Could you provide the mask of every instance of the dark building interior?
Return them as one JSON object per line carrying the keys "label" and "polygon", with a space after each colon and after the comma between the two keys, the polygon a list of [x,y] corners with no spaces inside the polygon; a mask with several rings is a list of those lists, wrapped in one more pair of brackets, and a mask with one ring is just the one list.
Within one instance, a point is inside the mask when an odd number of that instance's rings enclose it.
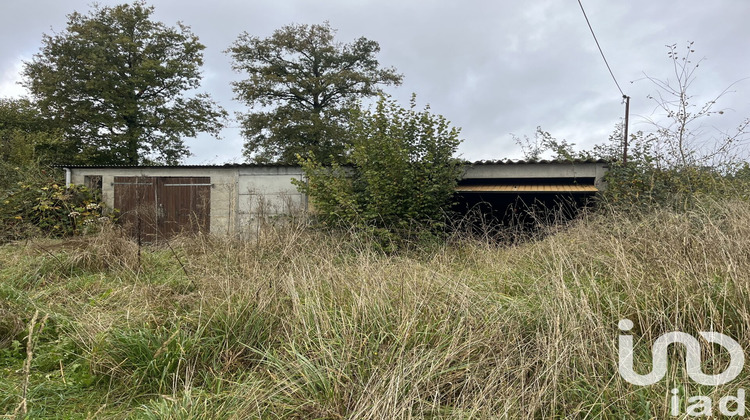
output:
{"label": "dark building interior", "polygon": [[498,179],[486,178],[461,180],[456,188],[455,203],[453,207],[455,221],[458,226],[476,231],[483,231],[510,228],[525,230],[534,230],[546,224],[573,219],[579,214],[580,210],[590,205],[598,190],[594,184],[595,178],[508,178]]}

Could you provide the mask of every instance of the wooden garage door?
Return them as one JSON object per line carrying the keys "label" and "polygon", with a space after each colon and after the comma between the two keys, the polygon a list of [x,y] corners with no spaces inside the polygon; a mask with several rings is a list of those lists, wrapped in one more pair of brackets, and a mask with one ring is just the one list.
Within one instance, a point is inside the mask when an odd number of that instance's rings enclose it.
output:
{"label": "wooden garage door", "polygon": [[138,237],[147,242],[154,242],[162,238],[168,238],[178,233],[187,233],[208,232],[210,228],[210,177],[114,177],[114,206],[121,211],[120,219],[134,237]]}

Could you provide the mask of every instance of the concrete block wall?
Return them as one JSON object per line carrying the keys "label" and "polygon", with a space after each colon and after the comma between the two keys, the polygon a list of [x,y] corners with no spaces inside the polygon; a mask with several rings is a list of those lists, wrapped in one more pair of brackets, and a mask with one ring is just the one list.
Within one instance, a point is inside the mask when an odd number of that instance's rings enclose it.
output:
{"label": "concrete block wall", "polygon": [[[310,207],[306,196],[300,193],[292,183],[293,179],[304,180],[301,167],[273,165],[232,165],[226,166],[126,167],[69,167],[72,184],[84,184],[85,175],[101,175],[103,200],[110,208],[114,206],[114,176],[193,177],[210,177],[212,185],[211,191],[210,232],[216,234],[236,234],[255,233],[265,222],[284,219],[278,216],[307,212]],[[600,190],[606,187],[602,181],[608,164],[600,162],[532,162],[528,163],[500,163],[467,165],[463,174],[464,179],[575,178],[595,178],[595,184]]]}
{"label": "concrete block wall", "polygon": [[301,194],[292,182],[293,179],[304,180],[301,168],[292,166],[252,166],[239,168],[238,175],[238,232],[243,233],[252,233],[257,231],[263,223],[271,222],[283,215],[293,215],[303,213],[307,208],[307,199],[305,195]]}
{"label": "concrete block wall", "polygon": [[168,167],[86,167],[84,168],[71,168],[71,183],[84,185],[85,176],[102,176],[102,198],[109,208],[114,208],[114,176],[182,177],[210,177],[212,185],[211,190],[210,233],[227,234],[234,233],[237,225],[237,168],[226,168],[218,167],[214,168]]}

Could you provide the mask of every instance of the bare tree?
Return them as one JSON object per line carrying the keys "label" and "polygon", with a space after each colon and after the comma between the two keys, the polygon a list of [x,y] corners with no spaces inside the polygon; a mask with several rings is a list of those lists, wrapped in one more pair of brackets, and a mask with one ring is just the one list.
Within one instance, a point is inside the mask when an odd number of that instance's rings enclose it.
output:
{"label": "bare tree", "polygon": [[667,45],[667,54],[672,63],[673,79],[660,79],[644,73],[644,78],[654,84],[656,92],[647,97],[657,104],[650,116],[644,118],[655,127],[655,138],[654,151],[658,160],[667,167],[708,166],[718,169],[738,162],[743,157],[749,139],[750,118],[745,118],[733,130],[725,131],[709,123],[708,117],[725,114],[728,109],[719,107],[718,102],[734,88],[742,79],[731,84],[707,101],[702,103],[691,93],[698,69],[705,59],[694,60],[693,42],[689,42],[683,52],[678,51],[677,44]]}

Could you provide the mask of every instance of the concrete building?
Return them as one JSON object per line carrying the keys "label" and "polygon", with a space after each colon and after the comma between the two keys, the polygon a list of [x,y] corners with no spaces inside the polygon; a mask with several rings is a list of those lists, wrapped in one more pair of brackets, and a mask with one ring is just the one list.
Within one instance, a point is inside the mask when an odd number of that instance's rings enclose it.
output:
{"label": "concrete building", "polygon": [[[230,164],[221,166],[199,165],[165,166],[66,166],[66,184],[82,184],[101,191],[103,201],[110,207],[120,209],[123,220],[136,224],[149,236],[169,235],[181,231],[203,231],[218,234],[235,234],[250,230],[260,221],[272,217],[303,212],[310,208],[307,198],[298,191],[292,180],[305,181],[300,167],[282,165]],[[603,178],[608,164],[603,161],[576,161],[572,162],[552,161],[489,161],[467,164],[457,189],[457,196],[465,209],[469,209],[474,203],[493,203],[497,205],[521,198],[526,200],[547,201],[556,197],[569,196],[579,200],[591,196],[604,187]]]}
{"label": "concrete building", "polygon": [[599,160],[581,160],[577,161],[495,161],[475,162],[466,166],[464,174],[456,188],[456,205],[452,209],[464,217],[463,222],[482,225],[515,224],[521,224],[529,227],[540,222],[540,217],[567,218],[574,217],[582,207],[587,206],[598,192],[606,188],[604,176],[608,168],[608,162]]}

